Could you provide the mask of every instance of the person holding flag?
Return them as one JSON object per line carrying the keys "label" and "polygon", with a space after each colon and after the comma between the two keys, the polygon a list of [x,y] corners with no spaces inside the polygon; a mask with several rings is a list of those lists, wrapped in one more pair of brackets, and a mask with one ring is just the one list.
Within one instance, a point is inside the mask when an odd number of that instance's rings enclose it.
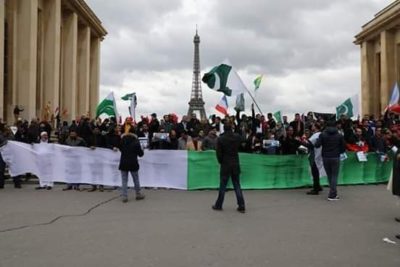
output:
{"label": "person holding flag", "polygon": [[131,117],[132,117],[134,121],[136,121],[135,114],[137,104],[137,100],[136,93],[129,93],[131,94],[127,94],[120,99],[127,101],[130,100],[129,112]]}

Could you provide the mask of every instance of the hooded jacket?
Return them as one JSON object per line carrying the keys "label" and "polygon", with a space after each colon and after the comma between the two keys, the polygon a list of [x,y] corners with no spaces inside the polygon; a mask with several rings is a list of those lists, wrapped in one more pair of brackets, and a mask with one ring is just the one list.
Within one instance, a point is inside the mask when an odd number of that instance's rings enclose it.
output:
{"label": "hooded jacket", "polygon": [[315,145],[317,148],[322,146],[322,157],[325,158],[339,158],[341,154],[345,152],[345,145],[343,136],[339,133],[336,127],[327,127],[325,131],[321,133]]}

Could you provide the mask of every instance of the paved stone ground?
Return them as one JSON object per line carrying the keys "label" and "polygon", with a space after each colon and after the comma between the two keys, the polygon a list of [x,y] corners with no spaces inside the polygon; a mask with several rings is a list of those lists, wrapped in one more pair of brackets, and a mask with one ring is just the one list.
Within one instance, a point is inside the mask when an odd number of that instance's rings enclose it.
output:
{"label": "paved stone ground", "polygon": [[[305,196],[306,189],[284,190],[244,191],[248,213],[242,214],[236,212],[234,193],[228,191],[223,212],[215,212],[210,207],[216,197],[217,191],[145,190],[146,199],[140,202],[132,200],[123,205],[118,197],[118,192],[63,192],[61,184],[51,191],[34,191],[34,185],[27,185],[18,191],[9,184],[0,193],[0,267],[31,266],[170,266],[178,267],[197,266],[373,266],[400,267],[400,244],[394,245],[385,243],[381,240],[385,237],[395,240],[394,235],[400,232],[400,224],[394,221],[394,216],[400,216],[400,207],[382,185],[339,187],[342,200],[334,203],[326,201],[326,189],[321,196]],[[49,225],[29,226],[49,222],[58,216],[83,214],[96,205],[110,199],[84,216],[63,217]],[[28,227],[12,231],[4,231],[21,226]]]}

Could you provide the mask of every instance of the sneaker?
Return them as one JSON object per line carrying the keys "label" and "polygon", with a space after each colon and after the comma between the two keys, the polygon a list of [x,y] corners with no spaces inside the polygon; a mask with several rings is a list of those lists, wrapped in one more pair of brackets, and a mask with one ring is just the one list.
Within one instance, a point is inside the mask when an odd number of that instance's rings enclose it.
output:
{"label": "sneaker", "polygon": [[239,207],[238,206],[237,211],[241,213],[245,213],[245,207]]}
{"label": "sneaker", "polygon": [[333,197],[328,197],[328,201],[336,201],[341,199],[337,196]]}
{"label": "sneaker", "polygon": [[212,209],[218,211],[222,211],[222,207],[217,207],[216,205],[212,205]]}
{"label": "sneaker", "polygon": [[309,191],[305,194],[310,195],[319,195],[319,191],[317,191],[313,189]]}
{"label": "sneaker", "polygon": [[126,197],[122,197],[122,201],[123,203],[127,203],[128,202],[128,198]]}
{"label": "sneaker", "polygon": [[136,196],[136,198],[134,199],[139,200],[143,200],[145,197],[146,196],[140,193],[137,193]]}
{"label": "sneaker", "polygon": [[34,188],[36,189],[34,190],[39,190],[46,189],[46,187],[43,187],[39,186]]}

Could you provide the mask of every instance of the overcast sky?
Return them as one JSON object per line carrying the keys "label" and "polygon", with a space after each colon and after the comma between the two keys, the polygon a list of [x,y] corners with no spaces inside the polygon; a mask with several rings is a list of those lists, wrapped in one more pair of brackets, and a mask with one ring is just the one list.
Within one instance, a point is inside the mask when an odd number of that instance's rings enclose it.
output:
{"label": "overcast sky", "polygon": [[[360,92],[360,47],[353,44],[354,36],[361,31],[361,26],[373,18],[375,14],[394,0],[387,0],[235,0],[133,0],[86,0],[109,32],[102,43],[101,62],[101,100],[111,91],[119,98],[127,93],[136,92],[138,99],[137,114],[148,115],[155,112],[160,116],[167,113],[175,112],[180,117],[187,112],[191,93],[194,49],[193,40],[197,23],[200,39],[200,62],[202,75],[212,67],[221,63],[224,59],[228,59],[236,69],[249,90],[253,92],[253,81],[260,73],[265,76],[256,96],[257,102],[264,113],[279,111],[289,114],[311,111],[334,112],[336,106],[352,95]],[[217,113],[214,108],[221,98],[221,94],[210,89],[202,83],[203,96],[207,115]],[[128,113],[128,103],[118,100],[119,112],[125,117]],[[228,99],[231,113],[233,113],[234,99]],[[250,98],[246,96],[246,109],[250,107]]]}

